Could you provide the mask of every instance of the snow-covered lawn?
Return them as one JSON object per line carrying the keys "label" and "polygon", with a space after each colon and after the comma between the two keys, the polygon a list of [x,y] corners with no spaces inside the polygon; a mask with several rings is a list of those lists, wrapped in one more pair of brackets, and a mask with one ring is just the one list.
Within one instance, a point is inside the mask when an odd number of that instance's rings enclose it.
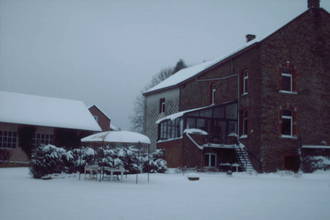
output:
{"label": "snow-covered lawn", "polygon": [[287,220],[303,219],[330,220],[330,173],[308,174],[298,177],[275,174],[259,175],[235,174],[231,177],[217,173],[208,173],[198,174],[201,180],[196,182],[188,181],[186,175],[178,174],[152,174],[149,185],[146,181],[146,174],[139,177],[139,184],[135,184],[135,176],[130,176],[123,183],[110,181],[98,182],[91,180],[79,180],[75,177],[60,178],[49,180],[40,180],[32,179],[27,168],[0,168],[0,219],[7,220],[34,220],[38,219],[57,220],[112,219],[171,220],[216,219],[231,220],[235,219],[272,220],[282,219]]}

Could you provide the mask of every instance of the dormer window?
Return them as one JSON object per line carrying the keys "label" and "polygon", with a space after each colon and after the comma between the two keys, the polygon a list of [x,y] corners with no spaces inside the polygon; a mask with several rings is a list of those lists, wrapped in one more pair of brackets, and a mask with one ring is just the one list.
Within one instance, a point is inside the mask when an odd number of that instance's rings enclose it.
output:
{"label": "dormer window", "polygon": [[161,98],[159,102],[159,113],[161,113],[165,112],[165,98]]}

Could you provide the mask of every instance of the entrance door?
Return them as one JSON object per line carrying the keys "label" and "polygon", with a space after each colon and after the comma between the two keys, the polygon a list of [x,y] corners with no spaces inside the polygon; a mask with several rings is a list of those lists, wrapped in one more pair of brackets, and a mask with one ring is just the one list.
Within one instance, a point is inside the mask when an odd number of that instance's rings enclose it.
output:
{"label": "entrance door", "polygon": [[217,157],[216,153],[205,153],[204,156],[204,166],[207,167],[216,167],[217,161]]}

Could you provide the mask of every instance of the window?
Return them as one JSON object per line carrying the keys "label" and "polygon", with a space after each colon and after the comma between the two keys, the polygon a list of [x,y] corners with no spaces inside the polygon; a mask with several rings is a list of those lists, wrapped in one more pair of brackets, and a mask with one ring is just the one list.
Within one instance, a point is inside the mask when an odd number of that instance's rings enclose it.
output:
{"label": "window", "polygon": [[295,92],[295,69],[293,65],[292,65],[290,61],[286,61],[286,63],[281,66],[280,78],[279,87],[279,91],[280,93],[293,94],[297,94],[297,92]]}
{"label": "window", "polygon": [[212,88],[211,93],[211,104],[215,104],[215,100],[216,90],[215,88]]}
{"label": "window", "polygon": [[293,136],[293,119],[292,112],[288,110],[283,110],[282,113],[281,117],[282,123],[281,131],[283,136]]}
{"label": "window", "polygon": [[204,156],[204,166],[207,167],[216,167],[216,165],[217,155],[214,153],[205,153]]}
{"label": "window", "polygon": [[93,115],[94,119],[98,122],[98,116],[97,115]]}
{"label": "window", "polygon": [[293,91],[293,85],[291,84],[293,84],[292,80],[293,82],[292,74],[290,73],[281,73],[281,90],[284,91],[291,91],[289,92]]}
{"label": "window", "polygon": [[49,134],[44,134],[36,133],[33,138],[32,141],[33,146],[37,147],[44,144],[44,145],[49,144],[53,144],[53,135]]}
{"label": "window", "polygon": [[248,111],[243,111],[242,116],[242,120],[241,118],[242,122],[241,135],[248,135]]}
{"label": "window", "polygon": [[179,119],[172,120],[168,120],[164,121],[159,124],[159,139],[162,140],[170,139],[180,137],[182,133],[182,121],[179,117]]}
{"label": "window", "polygon": [[161,98],[159,102],[159,113],[161,113],[165,112],[165,98]]}
{"label": "window", "polygon": [[17,133],[12,131],[0,131],[0,147],[3,148],[15,148],[17,143]]}
{"label": "window", "polygon": [[248,72],[245,71],[243,74],[242,87],[242,95],[244,95],[248,94]]}

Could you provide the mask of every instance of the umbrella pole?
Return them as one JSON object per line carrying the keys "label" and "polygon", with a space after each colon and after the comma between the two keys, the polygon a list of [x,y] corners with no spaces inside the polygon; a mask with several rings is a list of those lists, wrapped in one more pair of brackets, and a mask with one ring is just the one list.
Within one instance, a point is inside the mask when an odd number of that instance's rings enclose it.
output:
{"label": "umbrella pole", "polygon": [[149,170],[150,157],[149,156],[149,146],[150,146],[148,143],[147,148],[147,155],[148,159],[147,166],[147,171],[148,185],[150,180],[149,173],[150,173]]}

